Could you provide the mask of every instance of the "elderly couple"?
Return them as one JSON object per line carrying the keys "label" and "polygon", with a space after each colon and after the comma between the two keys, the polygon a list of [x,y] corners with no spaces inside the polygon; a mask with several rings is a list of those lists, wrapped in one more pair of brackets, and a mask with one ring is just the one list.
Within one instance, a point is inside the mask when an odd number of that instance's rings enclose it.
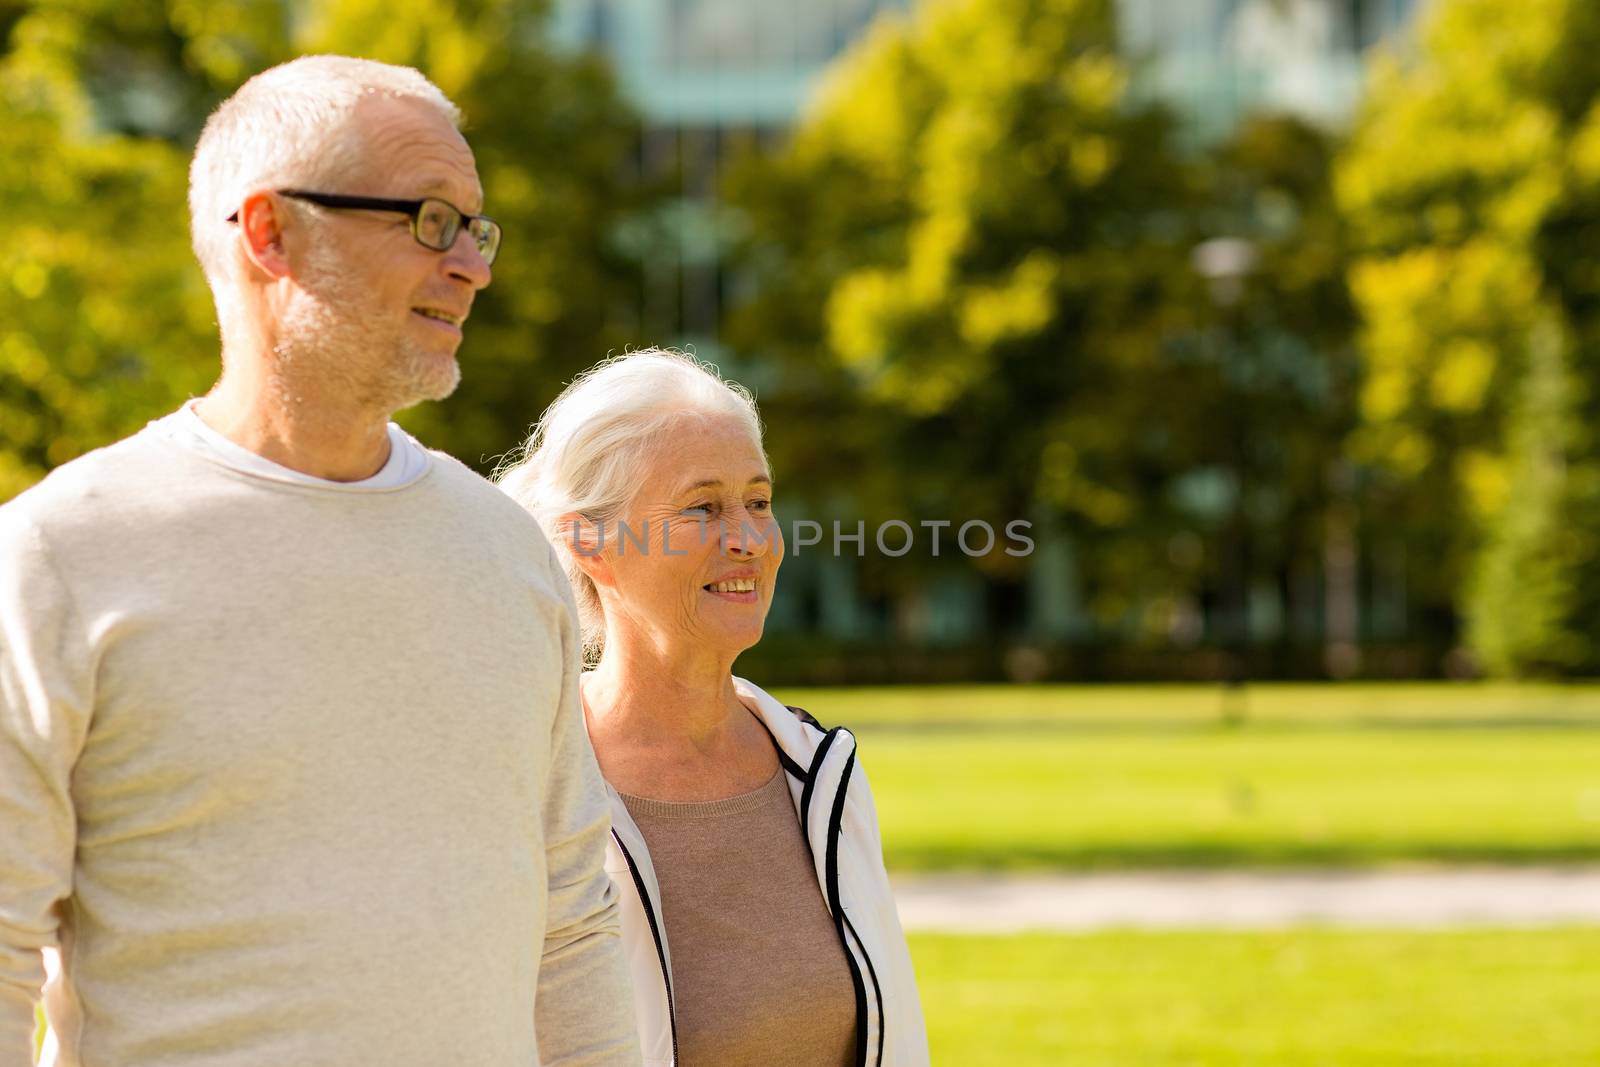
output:
{"label": "elderly couple", "polygon": [[[827,729],[730,673],[735,658],[759,639],[782,554],[757,412],[748,393],[688,358],[652,350],[609,361],[580,377],[547,412],[498,489],[397,429],[392,412],[455,388],[463,324],[501,243],[452,104],[417,71],[339,57],[308,57],[257,75],[212,115],[194,155],[189,195],[195,248],[217,301],[223,372],[214,390],[128,439],[67,464],[0,510],[0,1065],[30,1062],[41,998],[54,1062],[89,1067],[444,1067],[531,1067],[536,1064],[921,1065],[928,1054],[910,962],[884,872],[873,801],[849,732]],[[52,947],[61,965],[47,982],[42,956]],[[650,541],[617,543],[621,523]]]}

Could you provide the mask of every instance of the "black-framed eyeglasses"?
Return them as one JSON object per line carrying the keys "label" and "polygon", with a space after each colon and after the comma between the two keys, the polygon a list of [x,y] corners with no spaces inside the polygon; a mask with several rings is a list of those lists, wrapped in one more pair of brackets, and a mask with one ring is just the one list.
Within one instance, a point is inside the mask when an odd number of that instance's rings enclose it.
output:
{"label": "black-framed eyeglasses", "polygon": [[[436,251],[449,251],[464,226],[486,263],[492,265],[501,244],[502,229],[496,221],[486,216],[466,214],[447,201],[431,197],[410,200],[323,193],[294,189],[279,189],[278,194],[328,208],[395,212],[410,216],[411,232],[419,244]],[[238,222],[237,210],[226,221]]]}

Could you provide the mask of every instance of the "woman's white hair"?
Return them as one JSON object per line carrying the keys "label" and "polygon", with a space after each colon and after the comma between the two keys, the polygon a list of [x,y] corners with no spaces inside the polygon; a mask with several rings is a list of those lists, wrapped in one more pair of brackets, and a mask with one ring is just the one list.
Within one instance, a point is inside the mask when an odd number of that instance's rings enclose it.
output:
{"label": "woman's white hair", "polygon": [[[460,110],[418,70],[368,60],[334,55],[305,56],[254,75],[211,114],[199,138],[190,168],[189,202],[193,248],[220,302],[229,275],[234,227],[226,221],[245,195],[256,188],[333,185],[357,171],[363,161],[364,142],[351,128],[351,120],[362,98],[377,94],[415,100],[435,108],[454,125],[459,125]],[[331,192],[360,192],[329,187]]]}
{"label": "woman's white hair", "polygon": [[492,479],[538,521],[561,558],[576,597],[585,646],[592,652],[599,649],[604,633],[604,614],[595,586],[575,563],[572,532],[562,527],[561,518],[576,513],[595,527],[614,530],[644,476],[654,445],[686,419],[732,416],[744,423],[758,448],[762,447],[762,428],[754,396],[738,383],[724,379],[715,366],[674,350],[650,348],[610,358],[578,376],[544,412],[525,443],[502,460]]}

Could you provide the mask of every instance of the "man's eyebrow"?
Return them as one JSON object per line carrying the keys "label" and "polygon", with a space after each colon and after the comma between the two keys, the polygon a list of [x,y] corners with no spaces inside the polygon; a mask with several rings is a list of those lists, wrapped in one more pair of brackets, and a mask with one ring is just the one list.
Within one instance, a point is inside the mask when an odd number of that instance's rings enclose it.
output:
{"label": "man's eyebrow", "polygon": [[[481,204],[482,200],[481,193],[467,204],[458,204],[450,197],[452,191],[446,182],[440,181],[434,181],[423,185],[418,195],[422,197],[431,197],[444,199],[468,214],[476,215],[482,212]],[[478,205],[473,207],[468,205]]]}

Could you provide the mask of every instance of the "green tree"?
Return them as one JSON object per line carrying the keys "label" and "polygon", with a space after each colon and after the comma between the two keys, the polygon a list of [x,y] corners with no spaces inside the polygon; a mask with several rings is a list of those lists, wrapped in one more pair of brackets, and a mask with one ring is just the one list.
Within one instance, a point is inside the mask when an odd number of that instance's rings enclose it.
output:
{"label": "green tree", "polygon": [[[1594,385],[1600,377],[1600,276],[1593,271],[1593,242],[1600,229],[1600,74],[1591,60],[1600,44],[1600,8],[1580,0],[1537,0],[1510,6],[1482,0],[1441,0],[1428,16],[1415,49],[1382,59],[1339,178],[1340,199],[1360,246],[1351,281],[1363,318],[1365,372],[1355,450],[1381,473],[1385,513],[1410,531],[1417,592],[1436,612],[1465,614],[1476,650],[1500,673],[1600,665],[1594,640],[1557,641],[1542,652],[1532,634],[1593,634],[1600,620],[1595,513]],[[1554,335],[1561,353],[1538,365],[1532,353]]]}
{"label": "green tree", "polygon": [[[1289,119],[1260,119],[1206,153],[1181,148],[1170,116],[1132,92],[1133,71],[1118,52],[1113,5],[1101,0],[947,0],[880,23],[838,66],[785,151],[737,167],[728,193],[746,228],[740,259],[752,280],[727,332],[736,347],[775,366],[764,399],[778,471],[819,506],[830,493],[844,493],[867,519],[948,517],[1047,521],[1074,541],[1091,614],[1120,637],[1143,605],[1195,591],[1237,627],[1244,606],[1220,593],[1306,565],[1314,570],[1325,467],[1342,434],[1337,395],[1347,372],[1330,367],[1351,327],[1339,229],[1328,180],[1332,146],[1321,132]],[[1190,260],[1198,242],[1216,236],[1250,238],[1260,265],[1228,307],[1217,306]],[[1016,624],[1024,561],[997,551],[985,560],[994,628]],[[886,566],[877,580],[887,588],[922,585],[927,573],[908,558]]]}
{"label": "green tree", "polygon": [[1241,644],[1261,638],[1250,632],[1248,599],[1265,592],[1287,612],[1277,631],[1283,645],[1313,646],[1319,637],[1356,638],[1357,634],[1323,634],[1321,617],[1328,599],[1355,593],[1332,588],[1338,577],[1322,573],[1328,538],[1354,504],[1336,476],[1350,427],[1356,374],[1353,346],[1354,311],[1346,282],[1348,245],[1331,187],[1337,142],[1325,131],[1291,116],[1262,114],[1249,117],[1206,157],[1204,192],[1196,211],[1205,230],[1247,240],[1256,260],[1230,293],[1226,279],[1211,282],[1214,315],[1200,318],[1198,361],[1207,373],[1179,384],[1170,397],[1168,419],[1188,428],[1182,446],[1168,455],[1169,477],[1181,484],[1198,473],[1227,472],[1233,482],[1232,507],[1213,519],[1222,523],[1215,596],[1232,602],[1225,613]]}
{"label": "green tree", "polygon": [[1590,639],[1577,627],[1574,608],[1579,591],[1573,572],[1587,563],[1588,540],[1570,526],[1571,497],[1566,463],[1579,429],[1574,423],[1574,383],[1567,364],[1565,339],[1553,323],[1536,328],[1519,392],[1508,416],[1507,467],[1509,479],[1517,486],[1513,502],[1490,524],[1466,600],[1470,642],[1491,671],[1501,674],[1568,670],[1585,665]]}
{"label": "green tree", "polygon": [[[1111,4],[1097,0],[949,0],[906,18],[884,19],[834,70],[819,102],[781,155],[737,169],[728,197],[744,217],[749,235],[742,258],[754,293],[734,315],[727,334],[738,348],[777,362],[777,386],[762,396],[800,445],[775,434],[775,460],[790,483],[845,491],[865,518],[976,518],[995,523],[1057,511],[1096,529],[1120,529],[1135,509],[1137,460],[1121,453],[1126,434],[1115,381],[1157,369],[1166,292],[1187,276],[1183,214],[1188,176],[1172,155],[1169,119],[1130,100],[1128,68],[1117,52]],[[998,549],[984,561],[1004,609],[1025,564]]]}
{"label": "green tree", "polygon": [[0,500],[10,497],[62,461],[123,435],[205,389],[217,372],[217,341],[209,297],[188,246],[185,198],[187,156],[209,110],[252,73],[300,53],[332,51],[418,66],[462,106],[492,212],[507,228],[495,284],[479,298],[462,352],[464,384],[451,400],[411,410],[402,419],[430,442],[482,467],[514,444],[566,377],[631,337],[639,271],[612,238],[642,202],[627,167],[638,127],[596,59],[555,54],[542,43],[543,5],[503,0],[470,0],[450,5],[337,0],[294,6],[277,0],[169,0],[163,3],[37,0],[4,8],[0,28],[9,31],[0,65],[0,93],[8,120],[0,126],[0,208],[11,223],[0,236],[0,371]]}
{"label": "green tree", "polygon": [[[75,43],[71,22],[56,13],[23,14],[13,25],[11,48],[0,62],[0,98],[7,121],[0,125],[0,209],[8,221],[0,238],[0,425],[0,499],[9,498],[41,477],[47,469],[119,436],[169,409],[208,379],[209,300],[188,251],[184,216],[185,174],[183,154],[167,141],[113,135],[100,127],[89,94],[64,55]],[[165,202],[170,211],[150,211],[150,204]]]}

